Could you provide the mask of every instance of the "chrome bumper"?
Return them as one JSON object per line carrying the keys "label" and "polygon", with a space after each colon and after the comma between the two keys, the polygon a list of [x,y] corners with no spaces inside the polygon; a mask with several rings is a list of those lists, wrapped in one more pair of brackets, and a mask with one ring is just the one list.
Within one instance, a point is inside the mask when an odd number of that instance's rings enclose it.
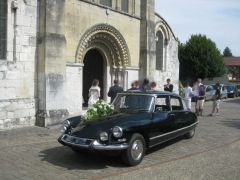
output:
{"label": "chrome bumper", "polygon": [[98,150],[123,150],[128,148],[128,144],[125,143],[123,144],[107,145],[102,144],[100,143],[96,140],[94,140],[92,144],[92,148]]}
{"label": "chrome bumper", "polygon": [[[90,139],[81,138],[75,137],[70,136],[66,134],[65,134],[60,138],[63,143],[67,145],[73,146],[81,148],[91,149],[98,150],[122,150],[127,149],[129,145],[127,143],[119,144],[108,145],[100,143],[98,140]],[[72,138],[74,139],[72,142],[71,139]],[[77,142],[81,142],[82,143],[77,143]],[[70,140],[66,140],[69,138]]]}

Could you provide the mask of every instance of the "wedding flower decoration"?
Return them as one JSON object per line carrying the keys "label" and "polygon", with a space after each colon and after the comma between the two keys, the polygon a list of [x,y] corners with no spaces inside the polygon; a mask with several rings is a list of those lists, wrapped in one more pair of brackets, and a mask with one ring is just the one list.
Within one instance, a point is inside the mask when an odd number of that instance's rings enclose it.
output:
{"label": "wedding flower decoration", "polygon": [[114,109],[113,105],[111,105],[106,102],[102,100],[97,101],[89,110],[88,108],[88,110],[84,116],[84,119],[87,123],[87,121],[91,121],[99,119],[112,115],[114,111]]}

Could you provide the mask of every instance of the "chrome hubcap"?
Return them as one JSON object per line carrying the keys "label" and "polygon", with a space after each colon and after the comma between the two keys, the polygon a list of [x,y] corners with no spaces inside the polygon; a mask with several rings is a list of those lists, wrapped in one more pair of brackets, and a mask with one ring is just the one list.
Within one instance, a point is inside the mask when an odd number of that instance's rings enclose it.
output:
{"label": "chrome hubcap", "polygon": [[141,159],[143,152],[143,144],[141,140],[135,140],[132,145],[131,150],[131,155],[133,159],[137,161],[137,160]]}
{"label": "chrome hubcap", "polygon": [[195,132],[194,128],[193,130],[190,131],[190,135],[193,136]]}

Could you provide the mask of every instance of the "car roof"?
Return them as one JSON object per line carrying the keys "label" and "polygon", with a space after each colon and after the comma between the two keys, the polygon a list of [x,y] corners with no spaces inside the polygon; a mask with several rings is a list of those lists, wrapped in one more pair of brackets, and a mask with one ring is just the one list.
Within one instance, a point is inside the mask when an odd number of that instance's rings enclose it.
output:
{"label": "car roof", "polygon": [[170,96],[168,95],[180,97],[179,95],[171,92],[165,91],[161,91],[149,90],[145,91],[135,90],[127,90],[129,91],[125,91],[122,93],[119,94],[136,94],[151,95],[161,95]]}
{"label": "car roof", "polygon": [[226,86],[237,86],[234,84],[226,84],[228,85],[223,85]]}

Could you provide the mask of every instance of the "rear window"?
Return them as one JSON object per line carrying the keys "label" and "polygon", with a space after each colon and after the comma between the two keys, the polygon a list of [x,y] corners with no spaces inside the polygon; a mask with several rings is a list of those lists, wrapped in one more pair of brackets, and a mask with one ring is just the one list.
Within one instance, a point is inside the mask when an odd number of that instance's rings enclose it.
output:
{"label": "rear window", "polygon": [[183,110],[184,109],[183,106],[181,99],[177,97],[171,97],[170,103],[173,111],[176,110]]}
{"label": "rear window", "polygon": [[169,97],[167,96],[161,96],[156,98],[155,107],[155,111],[170,111],[170,106]]}

